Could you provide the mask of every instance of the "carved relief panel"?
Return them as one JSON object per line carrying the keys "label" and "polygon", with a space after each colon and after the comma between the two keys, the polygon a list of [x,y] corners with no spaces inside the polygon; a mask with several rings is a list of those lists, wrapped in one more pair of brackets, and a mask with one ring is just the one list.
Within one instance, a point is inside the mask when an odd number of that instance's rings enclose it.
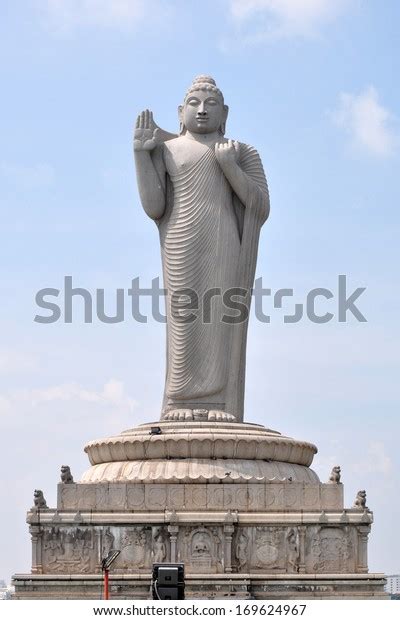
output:
{"label": "carved relief panel", "polygon": [[178,561],[185,561],[185,570],[192,573],[215,572],[223,572],[224,568],[223,532],[221,527],[182,527],[179,532],[178,539]]}
{"label": "carved relief panel", "polygon": [[97,561],[98,536],[93,528],[77,527],[53,527],[44,530],[42,537],[42,559],[43,569],[45,573],[54,574],[81,574],[95,572]]}
{"label": "carved relief panel", "polygon": [[348,527],[328,527],[314,526],[307,529],[306,544],[306,572],[329,573],[336,573],[355,572],[355,537],[354,528]]}
{"label": "carved relief panel", "polygon": [[115,549],[120,550],[120,554],[113,564],[113,572],[118,573],[129,571],[149,570],[153,562],[160,562],[169,561],[170,555],[170,548],[169,535],[165,526],[150,526],[139,525],[135,526],[115,526],[95,527],[73,526],[69,527],[55,526],[45,529],[41,537],[43,573],[48,574],[78,574],[95,573],[101,571],[101,560],[108,555],[111,550]]}
{"label": "carved relief panel", "polygon": [[113,564],[113,571],[117,572],[137,570],[150,568],[153,560],[152,555],[153,536],[151,526],[136,526],[112,527],[108,528],[110,535],[106,530],[103,536],[103,542],[108,535],[109,542],[108,545],[111,544],[111,537],[113,535],[112,548],[120,550],[120,554]]}
{"label": "carved relief panel", "polygon": [[295,573],[299,571],[300,557],[300,545],[298,527],[292,527],[288,528],[267,526],[257,526],[253,527],[238,527],[233,542],[234,565],[237,572],[284,572]]}
{"label": "carved relief panel", "polygon": [[279,528],[260,526],[252,528],[252,550],[250,562],[251,568],[266,571],[283,571],[285,567],[284,548],[285,541],[283,528]]}

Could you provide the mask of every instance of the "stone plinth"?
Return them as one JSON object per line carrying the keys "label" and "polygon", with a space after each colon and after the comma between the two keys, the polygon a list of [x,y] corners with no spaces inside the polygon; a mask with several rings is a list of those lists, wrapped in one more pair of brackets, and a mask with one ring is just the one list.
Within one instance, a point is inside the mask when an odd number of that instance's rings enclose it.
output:
{"label": "stone plinth", "polygon": [[[144,424],[134,429],[127,430],[117,436],[91,442],[84,448],[92,465],[115,463],[139,462],[166,459],[229,459],[250,461],[279,462],[309,467],[317,450],[313,444],[283,436],[276,431],[269,430],[260,425],[252,424],[196,422],[159,422],[155,424]],[[131,479],[127,472],[115,470],[112,480]],[[82,481],[93,481],[90,469],[83,477]],[[159,434],[151,434],[151,428],[159,428]],[[97,476],[96,481],[101,479]]]}
{"label": "stone plinth", "polygon": [[253,424],[187,422],[157,422],[158,434],[151,434],[151,425],[143,425],[108,439],[91,442],[86,449],[92,464],[79,483],[58,484],[57,509],[35,508],[28,513],[33,548],[32,575],[15,575],[16,598],[99,598],[102,559],[114,548],[121,551],[112,568],[112,595],[116,598],[149,598],[151,567],[154,562],[184,562],[187,581],[187,596],[193,598],[347,598],[384,597],[383,575],[368,575],[367,542],[373,514],[364,508],[345,509],[341,483],[322,483],[309,467],[316,449],[312,444],[295,440]]}
{"label": "stone plinth", "polygon": [[[250,574],[222,574],[211,578],[209,574],[188,575],[185,579],[185,595],[187,599],[207,599],[211,600],[236,599],[298,600],[309,599],[339,600],[344,599],[372,599],[377,600],[389,598],[383,589],[385,582],[384,576],[379,573],[362,574],[303,575],[271,574],[254,575]],[[100,599],[102,595],[102,575],[71,575],[67,576],[47,575],[15,575],[15,582],[18,590],[15,598],[23,600],[46,599]],[[113,600],[145,600],[150,598],[151,580],[150,574],[142,575],[128,573],[124,575],[113,575],[110,584],[110,595]]]}
{"label": "stone plinth", "polygon": [[139,483],[226,483],[263,483],[267,481],[296,481],[312,483],[318,482],[318,477],[309,467],[317,450],[311,443],[297,441],[255,424],[192,422],[161,422],[156,425],[161,434],[151,434],[152,425],[144,424],[135,429],[126,431],[117,436],[91,442],[85,448],[92,466],[82,477],[82,482],[106,482],[131,481]]}

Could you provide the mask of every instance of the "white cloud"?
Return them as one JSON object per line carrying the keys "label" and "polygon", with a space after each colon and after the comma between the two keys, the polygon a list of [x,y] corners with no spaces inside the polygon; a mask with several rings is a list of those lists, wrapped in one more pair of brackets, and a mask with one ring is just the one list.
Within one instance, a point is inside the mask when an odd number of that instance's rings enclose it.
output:
{"label": "white cloud", "polygon": [[53,168],[49,164],[43,163],[39,163],[31,165],[12,164],[4,162],[0,162],[0,175],[5,179],[15,185],[30,189],[37,189],[50,187],[54,184],[55,178],[55,173]]}
{"label": "white cloud", "polygon": [[44,389],[35,389],[26,394],[25,398],[29,400],[35,406],[43,402],[58,401],[77,401],[93,403],[107,404],[119,408],[126,408],[132,410],[135,405],[135,401],[126,395],[123,382],[111,379],[98,391],[88,390],[75,383],[68,383]]}
{"label": "white cloud", "polygon": [[22,389],[11,391],[6,394],[0,394],[0,413],[5,423],[5,417],[11,414],[18,416],[22,410],[26,412],[30,410],[44,411],[42,407],[53,403],[57,407],[62,403],[70,403],[72,409],[80,409],[82,405],[89,404],[99,406],[114,415],[122,413],[124,415],[132,413],[137,403],[126,392],[123,382],[111,378],[100,390],[89,390],[74,382],[38,389]]}
{"label": "white cloud", "polygon": [[392,462],[390,458],[387,454],[383,442],[370,442],[367,450],[365,453],[365,458],[354,464],[352,468],[356,473],[365,474],[369,473],[382,474],[386,475],[390,473],[392,469]]}
{"label": "white cloud", "polygon": [[321,27],[335,19],[353,4],[353,0],[229,0],[231,15],[237,25],[249,25],[252,31],[246,39],[255,41],[267,38],[276,38],[293,36],[312,37],[317,35]]}
{"label": "white cloud", "polygon": [[90,27],[111,28],[128,31],[135,27],[149,11],[150,6],[155,4],[157,0],[46,0],[41,7],[46,23],[51,29],[61,32],[67,32],[81,27],[86,28]]}
{"label": "white cloud", "polygon": [[332,118],[335,124],[346,132],[350,138],[352,146],[377,156],[385,157],[392,153],[396,145],[397,139],[393,124],[394,118],[390,111],[381,104],[376,89],[371,86],[359,94],[341,93],[337,109],[333,111]]}

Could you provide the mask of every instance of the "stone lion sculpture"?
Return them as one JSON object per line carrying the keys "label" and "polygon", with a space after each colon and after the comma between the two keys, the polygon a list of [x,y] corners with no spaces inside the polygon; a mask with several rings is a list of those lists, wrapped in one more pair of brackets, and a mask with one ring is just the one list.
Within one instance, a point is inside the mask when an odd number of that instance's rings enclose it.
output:
{"label": "stone lion sculpture", "polygon": [[35,490],[34,493],[34,507],[36,508],[47,509],[48,507],[42,490]]}
{"label": "stone lion sculpture", "polygon": [[362,510],[367,509],[366,504],[366,491],[364,490],[359,490],[357,494],[356,498],[353,505],[353,508],[364,509]]}
{"label": "stone lion sculpture", "polygon": [[74,483],[74,480],[69,466],[63,465],[61,467],[61,482],[65,484],[70,484]]}
{"label": "stone lion sculpture", "polygon": [[341,470],[340,466],[334,466],[332,469],[329,479],[329,482],[332,483],[336,484],[340,483],[341,475]]}

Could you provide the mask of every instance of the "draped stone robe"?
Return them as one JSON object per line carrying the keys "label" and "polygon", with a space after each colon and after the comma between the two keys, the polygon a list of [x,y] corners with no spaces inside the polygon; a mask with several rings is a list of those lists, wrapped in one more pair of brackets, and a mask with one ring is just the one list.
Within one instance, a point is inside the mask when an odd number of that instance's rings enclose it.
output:
{"label": "draped stone robe", "polygon": [[[266,218],[269,200],[266,180],[260,159],[256,150],[246,144],[240,144],[239,166],[249,177],[248,203],[245,207],[234,193],[215,156],[214,143],[210,146],[184,136],[166,142],[153,153],[153,162],[165,187],[167,197],[165,214],[157,223],[159,228],[163,267],[164,285],[167,290],[167,362],[163,414],[172,409],[213,409],[225,411],[234,415],[238,421],[243,419],[245,360],[247,321],[234,324],[222,321],[223,316],[231,316],[233,312],[223,305],[223,293],[234,286],[248,290],[247,298],[239,300],[250,306],[250,292],[253,285],[260,228]],[[178,306],[176,292],[191,288],[199,299],[199,310],[182,311],[182,303]],[[209,317],[203,315],[207,310],[207,290],[210,297],[214,288],[217,293],[208,303]],[[192,315],[192,319],[182,320],[186,315]]]}

